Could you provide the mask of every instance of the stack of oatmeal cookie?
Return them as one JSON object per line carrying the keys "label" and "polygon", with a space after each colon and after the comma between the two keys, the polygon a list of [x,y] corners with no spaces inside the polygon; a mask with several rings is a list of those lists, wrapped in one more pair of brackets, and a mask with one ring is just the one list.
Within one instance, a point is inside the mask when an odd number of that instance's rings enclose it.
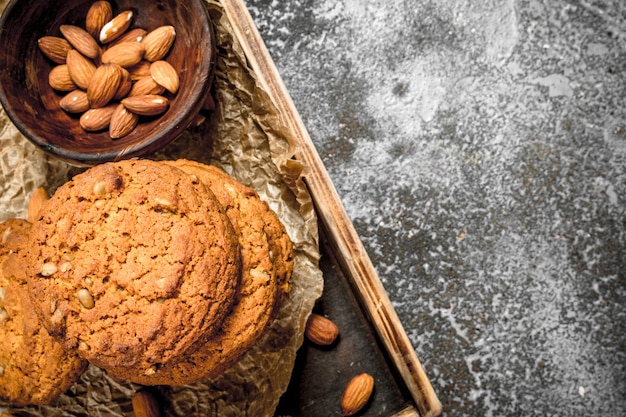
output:
{"label": "stack of oatmeal cookie", "polygon": [[[13,279],[21,284],[43,333],[67,355],[57,360],[74,364],[66,379],[77,378],[87,362],[99,367],[115,378],[146,385],[182,385],[215,377],[233,365],[261,336],[272,322],[286,297],[293,265],[292,243],[279,219],[252,189],[243,185],[218,168],[187,160],[168,161],[130,160],[99,165],[79,174],[62,186],[42,205],[31,225],[24,220],[27,240],[19,249],[20,268],[11,267]],[[0,387],[6,386],[2,378],[14,367],[21,367],[20,356],[0,351],[0,368]],[[9,298],[0,296],[0,312],[7,311],[3,323],[13,320]],[[0,395],[14,401],[13,394],[0,388]],[[6,259],[3,270],[9,270]],[[0,334],[7,327],[0,325]]]}

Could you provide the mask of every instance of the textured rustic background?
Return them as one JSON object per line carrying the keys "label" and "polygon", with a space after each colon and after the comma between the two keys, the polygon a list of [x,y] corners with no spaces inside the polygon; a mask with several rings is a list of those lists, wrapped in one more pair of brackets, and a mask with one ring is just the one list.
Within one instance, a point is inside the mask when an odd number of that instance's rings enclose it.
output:
{"label": "textured rustic background", "polygon": [[622,417],[626,412],[626,6],[622,0],[489,1],[357,0],[248,0],[248,6],[345,205],[373,261],[406,330],[442,402],[445,416],[596,415]]}

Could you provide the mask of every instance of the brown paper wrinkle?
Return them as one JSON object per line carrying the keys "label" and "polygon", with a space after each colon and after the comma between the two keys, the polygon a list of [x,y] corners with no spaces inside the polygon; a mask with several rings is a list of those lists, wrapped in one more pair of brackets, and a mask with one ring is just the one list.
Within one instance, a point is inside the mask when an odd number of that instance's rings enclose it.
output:
{"label": "brown paper wrinkle", "polygon": [[[304,326],[316,300],[321,295],[323,284],[322,274],[317,264],[320,256],[316,217],[311,198],[302,179],[306,167],[294,158],[296,147],[275,107],[249,67],[243,49],[236,39],[219,1],[206,0],[215,28],[218,55],[212,92],[217,106],[201,127],[188,129],[175,141],[151,158],[156,159],[186,158],[219,166],[243,183],[254,188],[280,218],[294,244],[294,270],[291,281],[291,291],[275,322],[254,348],[221,377],[187,386],[163,386],[151,388],[161,393],[166,416],[272,416],[282,394],[287,389],[298,349],[303,341]],[[51,193],[79,169],[49,157],[25,139],[1,111],[0,116],[0,165],[2,176],[0,203],[2,220],[13,217],[26,218],[28,197],[35,188],[42,186]],[[59,417],[81,415],[112,417],[133,415],[130,398],[139,385],[113,380],[97,367],[90,366],[79,382],[74,385],[51,406],[12,408],[0,401],[0,412],[13,412],[25,416],[55,415]],[[0,0],[0,10],[5,8],[7,0]]]}

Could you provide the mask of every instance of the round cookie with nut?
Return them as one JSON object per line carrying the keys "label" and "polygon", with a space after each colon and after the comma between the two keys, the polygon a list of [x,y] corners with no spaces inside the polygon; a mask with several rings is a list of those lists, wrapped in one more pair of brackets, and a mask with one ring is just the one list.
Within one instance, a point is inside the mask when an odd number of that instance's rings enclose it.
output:
{"label": "round cookie with nut", "polygon": [[24,278],[18,274],[24,267],[23,262],[25,258],[21,256],[27,246],[27,238],[31,225],[24,219],[11,219],[0,224],[0,397],[17,406],[49,404],[76,382],[87,366],[87,362],[74,353],[68,352],[41,326],[31,303]]}
{"label": "round cookie with nut", "polygon": [[51,335],[95,365],[105,369],[122,369],[135,375],[150,375],[166,363],[176,361],[194,350],[218,330],[231,306],[239,284],[241,263],[239,245],[232,225],[215,196],[204,184],[176,168],[148,160],[129,160],[98,165],[80,174],[59,188],[42,207],[30,233],[28,284],[38,315]]}
{"label": "round cookie with nut", "polygon": [[186,357],[184,361],[165,365],[151,375],[129,375],[110,370],[110,375],[146,385],[169,384],[183,385],[214,376],[224,371],[243,355],[263,334],[273,318],[276,300],[282,296],[281,289],[278,285],[263,215],[267,208],[253,190],[238,183],[234,185],[234,178],[223,181],[221,175],[216,175],[209,166],[193,161],[185,160],[163,161],[164,164],[176,167],[204,183],[215,195],[224,208],[232,223],[239,240],[242,257],[242,275],[240,288],[236,296],[232,310],[225,319],[219,331],[200,348]]}
{"label": "round cookie with nut", "polygon": [[281,306],[289,292],[291,275],[292,275],[294,263],[293,252],[293,244],[284,226],[274,211],[269,207],[267,203],[260,199],[258,195],[254,190],[238,181],[223,170],[215,166],[205,164],[205,168],[211,175],[212,180],[209,186],[222,184],[231,194],[235,194],[246,196],[257,206],[256,210],[262,218],[264,225],[264,231],[268,241],[270,252],[270,256],[273,262],[278,290],[278,296],[274,305],[273,318],[275,318]]}

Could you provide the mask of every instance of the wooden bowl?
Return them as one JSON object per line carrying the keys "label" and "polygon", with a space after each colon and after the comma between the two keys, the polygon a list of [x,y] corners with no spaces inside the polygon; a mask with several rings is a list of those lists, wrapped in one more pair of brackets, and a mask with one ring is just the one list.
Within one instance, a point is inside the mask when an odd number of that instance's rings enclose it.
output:
{"label": "wooden bowl", "polygon": [[59,101],[65,94],[54,90],[49,86],[48,73],[56,64],[43,55],[38,46],[38,39],[46,35],[61,36],[60,25],[69,24],[85,28],[85,16],[94,0],[71,0],[60,2],[45,0],[11,0],[0,19],[0,101],[10,119],[28,139],[47,152],[70,163],[86,166],[104,162],[148,155],[172,141],[188,127],[200,110],[209,92],[215,51],[211,22],[203,0],[110,0],[114,16],[122,10],[132,9],[134,13],[131,28],[140,27],[149,31],[163,25],[173,25],[176,30],[176,39],[165,59],[179,72],[180,86],[176,94],[165,92],[170,104],[169,110],[157,117],[143,118],[132,132],[120,139],[111,139],[107,130],[93,133],[84,131],[79,124],[79,115],[70,114],[61,109]]}

